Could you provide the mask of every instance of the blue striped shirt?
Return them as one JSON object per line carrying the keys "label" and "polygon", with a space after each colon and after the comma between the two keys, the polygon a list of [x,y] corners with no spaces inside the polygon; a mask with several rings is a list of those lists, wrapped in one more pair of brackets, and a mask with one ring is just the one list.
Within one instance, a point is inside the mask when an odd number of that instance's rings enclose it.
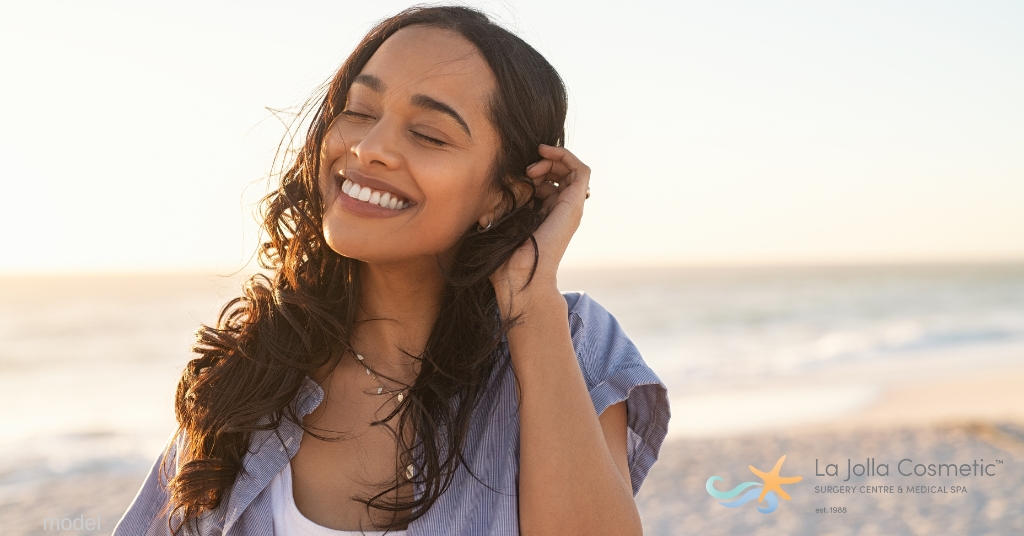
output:
{"label": "blue striped shirt", "polygon": [[[519,443],[518,401],[509,365],[495,368],[494,388],[488,390],[473,413],[471,426],[464,453],[476,477],[463,466],[458,467],[452,484],[425,515],[409,523],[407,536],[474,535],[512,536],[519,534],[518,505]],[[626,400],[628,419],[628,462],[633,493],[635,497],[657,457],[667,432],[670,413],[666,386],[643,359],[614,317],[586,293],[563,293],[569,305],[569,320],[573,346],[597,415],[613,404]],[[244,468],[217,508],[199,518],[202,535],[233,535],[273,536],[273,523],[269,500],[268,484],[298,451],[303,429],[297,424],[284,418],[276,431],[253,432],[250,448],[243,461]],[[114,536],[167,536],[167,481],[173,474],[160,475],[159,456],[137,495],[115,529]],[[323,400],[323,390],[308,377],[293,403],[301,417],[311,412]],[[170,455],[174,457],[181,438],[169,440]],[[178,461],[175,456],[167,470],[172,473]],[[416,496],[422,496],[421,486],[415,485]]]}

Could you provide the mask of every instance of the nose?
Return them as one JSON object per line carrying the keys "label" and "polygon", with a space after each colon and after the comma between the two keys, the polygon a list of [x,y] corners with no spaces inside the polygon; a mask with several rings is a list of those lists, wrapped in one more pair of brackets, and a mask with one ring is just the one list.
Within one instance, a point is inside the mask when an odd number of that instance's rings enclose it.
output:
{"label": "nose", "polygon": [[373,124],[365,133],[362,138],[351,145],[350,151],[357,158],[361,165],[367,168],[377,165],[390,169],[397,167],[401,160],[401,156],[396,149],[398,141],[396,129],[387,120],[382,119]]}

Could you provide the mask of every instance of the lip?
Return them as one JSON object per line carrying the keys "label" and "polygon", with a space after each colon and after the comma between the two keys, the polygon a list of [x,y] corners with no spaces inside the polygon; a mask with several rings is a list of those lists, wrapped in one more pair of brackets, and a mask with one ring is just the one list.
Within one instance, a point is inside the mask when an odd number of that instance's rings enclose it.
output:
{"label": "lip", "polygon": [[401,198],[407,200],[410,208],[418,204],[410,195],[390,184],[385,182],[365,175],[355,170],[335,172],[335,178],[340,186],[346,178],[362,186],[367,186],[373,190],[377,190],[383,192],[389,192],[393,195],[397,195]]}
{"label": "lip", "polygon": [[336,187],[336,196],[342,209],[357,216],[384,218],[400,216],[417,204],[409,199],[409,206],[403,209],[395,209],[385,208],[378,205],[356,200],[341,190],[341,186],[346,178],[363,186],[367,186],[372,189],[396,194],[406,199],[410,198],[401,191],[383,182],[352,171],[343,174],[335,172],[332,177],[335,181]]}

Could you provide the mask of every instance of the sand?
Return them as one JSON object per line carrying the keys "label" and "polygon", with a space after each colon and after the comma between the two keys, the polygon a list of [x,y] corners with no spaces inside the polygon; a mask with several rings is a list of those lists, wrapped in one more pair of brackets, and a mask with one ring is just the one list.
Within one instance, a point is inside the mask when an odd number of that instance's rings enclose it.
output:
{"label": "sand", "polygon": [[827,363],[792,374],[730,383],[694,386],[683,392],[670,390],[672,413],[669,432],[672,437],[698,438],[725,437],[763,433],[830,430],[843,431],[864,427],[925,426],[957,421],[1024,422],[1024,380],[1024,344],[1010,344],[974,348],[968,360],[958,348],[903,354],[897,359],[853,360],[849,362]]}
{"label": "sand", "polygon": [[[1024,426],[1018,423],[966,422],[922,427],[869,428],[839,432],[793,432],[729,438],[675,439],[667,446],[637,498],[647,535],[713,534],[732,535],[857,535],[906,534],[921,535],[1024,534]],[[714,474],[726,479],[719,489],[726,489],[745,481],[759,481],[747,468],[748,464],[769,471],[781,454],[788,456],[780,473],[784,476],[803,476],[802,481],[784,486],[792,497],[771,514],[758,513],[753,502],[733,509],[723,507],[704,490],[707,479]],[[992,477],[905,477],[898,474],[898,462],[905,458],[927,463],[972,463],[975,459],[995,463]],[[859,490],[860,486],[944,486],[948,493],[815,494],[814,486],[852,485]],[[855,477],[844,483],[849,458],[856,464],[873,457],[877,464],[887,463],[892,467],[888,477]],[[827,462],[839,465],[839,477],[816,477],[815,460],[824,471]],[[817,508],[845,508],[845,513],[816,513]],[[966,487],[966,493],[951,493],[953,484]]]}
{"label": "sand", "polygon": [[[27,489],[22,488],[16,496],[7,496],[0,507],[0,535],[77,534],[110,534],[142,484],[147,473],[114,471],[98,469],[37,483]],[[44,530],[44,520],[49,519],[68,519],[72,522],[80,517],[99,521],[99,530]]]}
{"label": "sand", "polygon": [[[952,534],[1024,534],[1024,393],[1024,360],[1013,353],[999,356],[982,356],[970,368],[945,362],[942,356],[870,367],[860,362],[840,372],[831,369],[826,376],[844,380],[831,384],[824,378],[806,375],[788,382],[793,390],[812,383],[818,391],[836,390],[839,398],[851,398],[842,386],[862,384],[868,378],[886,378],[872,386],[872,396],[850,408],[828,415],[806,413],[791,424],[768,431],[746,432],[740,429],[747,421],[709,433],[707,427],[677,427],[637,498],[647,535],[701,534],[791,534],[795,535]],[[709,477],[716,475],[726,479],[716,489],[725,490],[745,481],[760,482],[747,465],[768,471],[783,454],[787,456],[781,475],[803,477],[800,482],[788,485],[791,501],[782,501],[775,513],[761,514],[752,502],[734,509],[721,506],[704,488]],[[982,459],[995,476],[902,476],[898,463],[907,458],[903,472],[912,473],[916,464],[970,464]],[[940,486],[945,493],[859,493],[861,486]],[[845,477],[853,464],[889,464],[888,476]],[[815,486],[855,486],[853,494],[816,493]],[[826,465],[836,463],[838,476],[827,476]],[[844,513],[816,513],[833,507],[846,509]],[[965,486],[966,492],[953,494],[954,486]],[[673,419],[687,419],[674,408]],[[776,421],[791,422],[786,416],[776,416]]]}
{"label": "sand", "polygon": [[[901,365],[906,373],[858,364],[843,372],[843,383],[813,382],[811,377],[792,378],[788,387],[840,392],[843,385],[871,385],[870,389],[852,406],[774,425],[771,429],[746,430],[741,427],[721,430],[675,428],[637,498],[647,535],[718,534],[836,534],[1024,534],[1024,388],[1024,364],[1012,356],[968,368],[943,365],[940,357],[926,367]],[[64,534],[109,534],[143,481],[146,472],[137,466],[131,470],[100,467],[71,477],[60,477],[0,495],[0,535],[42,534],[45,518],[100,518],[101,531],[60,531]],[[784,486],[792,497],[771,514],[758,513],[753,502],[734,509],[723,507],[704,490],[709,476],[722,476],[721,490],[746,481],[758,481],[747,465],[768,471],[783,454],[787,457],[780,474],[803,477],[801,482]],[[994,476],[924,477],[898,475],[898,463],[903,459],[930,464],[985,462]],[[815,486],[941,486],[947,493],[815,494]],[[856,477],[845,482],[847,464],[870,463],[890,465],[889,476]],[[683,411],[694,406],[673,403],[673,421],[698,420]],[[830,462],[841,468],[837,477],[819,475]],[[815,513],[818,508],[845,508],[845,513]],[[863,383],[882,374],[887,381]],[[964,493],[952,493],[954,485],[967,488]]]}

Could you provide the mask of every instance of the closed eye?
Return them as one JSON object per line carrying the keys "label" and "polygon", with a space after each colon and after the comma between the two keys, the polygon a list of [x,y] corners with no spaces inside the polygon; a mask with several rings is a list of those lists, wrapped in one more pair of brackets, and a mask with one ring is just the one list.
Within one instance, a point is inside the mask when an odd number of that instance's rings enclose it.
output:
{"label": "closed eye", "polygon": [[[429,144],[439,147],[443,147],[449,145],[446,142],[429,136],[427,136],[415,131],[409,131],[417,138]],[[366,120],[371,120],[375,117],[347,109],[341,112],[342,115],[352,118]]]}
{"label": "closed eye", "polygon": [[349,117],[362,118],[367,118],[372,119],[372,116],[352,111],[346,109],[341,112],[341,114]]}
{"label": "closed eye", "polygon": [[422,140],[428,143],[436,146],[441,147],[448,145],[446,142],[424,135],[414,131],[411,131],[413,135]]}

